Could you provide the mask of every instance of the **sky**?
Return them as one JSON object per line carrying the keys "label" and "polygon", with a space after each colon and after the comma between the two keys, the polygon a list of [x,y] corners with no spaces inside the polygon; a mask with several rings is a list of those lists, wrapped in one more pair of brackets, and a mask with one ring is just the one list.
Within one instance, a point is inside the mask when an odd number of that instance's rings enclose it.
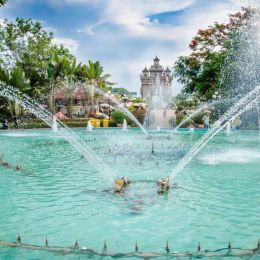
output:
{"label": "sky", "polygon": [[[45,29],[54,33],[54,43],[63,45],[69,48],[76,57],[78,62],[99,61],[104,68],[105,72],[111,74],[111,81],[117,83],[116,87],[123,87],[139,93],[140,87],[140,74],[144,67],[152,65],[154,57],[159,56],[161,65],[171,69],[178,56],[189,54],[189,43],[198,30],[204,28],[213,23],[227,21],[228,14],[237,11],[241,2],[237,0],[8,0],[7,4],[0,8],[0,19],[6,18],[13,20],[17,17],[29,18],[40,21]],[[174,79],[173,86],[173,94],[180,93],[181,87]]]}

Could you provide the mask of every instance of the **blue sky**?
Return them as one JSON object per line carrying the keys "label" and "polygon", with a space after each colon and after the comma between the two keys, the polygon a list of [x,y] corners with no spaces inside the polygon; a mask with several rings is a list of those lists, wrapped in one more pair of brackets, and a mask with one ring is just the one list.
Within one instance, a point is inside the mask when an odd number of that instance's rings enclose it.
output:
{"label": "blue sky", "polygon": [[[54,43],[62,43],[72,51],[78,61],[99,60],[104,67],[105,71],[112,75],[112,81],[118,83],[117,87],[125,87],[133,91],[139,91],[140,85],[139,75],[144,66],[150,66],[155,55],[159,56],[162,65],[172,67],[176,58],[189,52],[188,44],[199,28],[204,28],[216,21],[226,21],[228,13],[236,11],[239,7],[235,4],[237,0],[9,0],[7,5],[0,9],[0,19],[7,18],[12,20],[18,17],[30,18],[41,21],[45,29],[54,32]],[[174,82],[173,87],[174,93],[179,93],[181,86]]]}

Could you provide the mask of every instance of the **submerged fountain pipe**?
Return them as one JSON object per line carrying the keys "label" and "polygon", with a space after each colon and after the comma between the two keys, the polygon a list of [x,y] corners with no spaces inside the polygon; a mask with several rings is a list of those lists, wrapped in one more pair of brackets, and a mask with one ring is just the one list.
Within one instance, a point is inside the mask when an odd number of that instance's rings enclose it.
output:
{"label": "submerged fountain pipe", "polygon": [[[111,168],[97,155],[95,153],[85,142],[64,124],[56,118],[58,133],[76,149],[104,179],[104,181],[108,181],[112,185],[116,177]],[[25,95],[23,95],[18,91],[13,88],[2,83],[0,83],[0,96],[3,96],[9,99],[18,103],[23,107],[29,110],[33,114],[44,121],[48,125],[52,128],[53,120],[53,115],[48,111],[43,108],[29,97]]]}
{"label": "submerged fountain pipe", "polygon": [[242,98],[234,105],[219,119],[215,122],[211,129],[200,138],[194,145],[186,155],[182,158],[174,169],[170,177],[171,182],[189,163],[208,142],[223,129],[227,126],[228,122],[244,113],[244,112],[248,110],[258,101],[260,93],[260,86],[257,86],[250,92],[244,97]]}

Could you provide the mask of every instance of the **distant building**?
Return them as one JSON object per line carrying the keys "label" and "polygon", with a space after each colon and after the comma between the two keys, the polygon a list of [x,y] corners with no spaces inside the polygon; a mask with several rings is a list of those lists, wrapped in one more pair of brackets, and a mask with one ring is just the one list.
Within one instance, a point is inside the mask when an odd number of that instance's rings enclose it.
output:
{"label": "distant building", "polygon": [[140,75],[141,83],[141,90],[140,88],[141,95],[146,101],[147,105],[151,107],[164,108],[170,103],[172,94],[171,84],[172,82],[172,77],[170,69],[167,67],[164,71],[163,67],[159,63],[159,58],[155,57],[153,66],[152,64],[148,70],[146,66]]}

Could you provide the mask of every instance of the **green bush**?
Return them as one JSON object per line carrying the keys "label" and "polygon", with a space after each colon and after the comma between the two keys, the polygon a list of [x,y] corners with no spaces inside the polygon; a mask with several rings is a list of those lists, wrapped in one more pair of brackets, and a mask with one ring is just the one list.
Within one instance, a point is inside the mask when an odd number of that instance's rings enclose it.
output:
{"label": "green bush", "polygon": [[[176,125],[177,125],[183,121],[187,116],[188,115],[181,114],[177,114],[176,117]],[[189,121],[187,122],[181,126],[181,128],[185,128],[189,126],[188,125],[191,123]]]}
{"label": "green bush", "polygon": [[[44,128],[49,128],[49,127],[46,123],[42,122],[38,123],[30,122],[32,123],[20,124],[19,123],[18,128],[21,129],[29,129]],[[14,128],[14,126],[12,125],[10,125],[10,128]]]}
{"label": "green bush", "polygon": [[204,113],[198,113],[200,114],[195,115],[192,119],[196,124],[203,124],[203,119]]}
{"label": "green bush", "polygon": [[116,110],[118,111],[113,112],[111,116],[113,122],[115,122],[117,124],[123,124],[124,119],[126,118],[124,114],[120,111]]}

